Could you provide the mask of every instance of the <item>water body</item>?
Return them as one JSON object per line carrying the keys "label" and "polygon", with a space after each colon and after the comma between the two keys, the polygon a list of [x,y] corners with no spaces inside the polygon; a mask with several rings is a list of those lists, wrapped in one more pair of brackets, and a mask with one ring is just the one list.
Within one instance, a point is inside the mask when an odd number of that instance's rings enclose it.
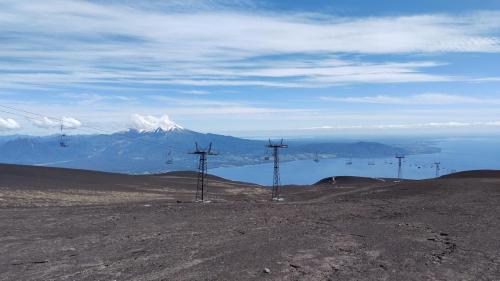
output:
{"label": "water body", "polygon": [[[500,139],[490,138],[450,138],[437,140],[435,145],[441,148],[442,152],[433,154],[408,155],[403,163],[403,177],[410,179],[422,179],[434,177],[436,172],[433,162],[441,162],[441,175],[457,171],[481,169],[500,169]],[[318,162],[307,160],[280,163],[281,180],[282,184],[311,184],[325,177],[346,175],[353,176],[380,177],[395,178],[397,174],[397,159],[391,158],[357,159],[352,159],[352,165],[347,165],[348,159],[343,158],[327,159],[322,159]],[[235,167],[226,167],[210,169],[210,173],[233,180],[249,182],[265,185],[272,185],[273,162],[263,164]]]}

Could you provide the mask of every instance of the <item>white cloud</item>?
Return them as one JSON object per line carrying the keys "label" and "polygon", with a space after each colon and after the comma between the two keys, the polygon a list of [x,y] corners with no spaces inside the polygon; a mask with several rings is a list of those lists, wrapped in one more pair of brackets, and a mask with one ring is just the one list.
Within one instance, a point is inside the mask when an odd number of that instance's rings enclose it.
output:
{"label": "white cloud", "polygon": [[185,94],[196,95],[206,95],[210,93],[209,91],[201,90],[185,90],[181,91],[178,91]]}
{"label": "white cloud", "polygon": [[485,98],[455,95],[436,93],[427,93],[423,94],[406,96],[397,96],[381,95],[357,97],[321,97],[322,100],[346,103],[356,103],[379,104],[390,104],[413,105],[435,105],[458,104],[500,104],[500,99]]}
{"label": "white cloud", "polygon": [[145,116],[138,114],[133,114],[131,117],[133,127],[140,131],[152,131],[160,128],[167,131],[177,128],[183,128],[170,119],[168,115],[163,115],[158,117],[150,115],[145,115]]}
{"label": "white cloud", "polygon": [[232,118],[240,117],[244,115],[247,115],[253,118],[257,115],[261,116],[271,114],[297,113],[302,112],[310,112],[311,110],[299,108],[300,109],[286,108],[279,108],[262,106],[258,106],[237,102],[217,100],[213,99],[191,98],[175,98],[164,96],[160,96],[148,96],[148,98],[173,106],[170,112],[175,113],[176,116],[185,115],[189,116],[202,115],[210,115],[214,116],[219,115],[227,115]]}
{"label": "white cloud", "polygon": [[78,104],[85,105],[89,106],[101,103],[109,103],[114,105],[118,102],[119,103],[130,102],[136,99],[133,97],[124,96],[113,94],[107,94],[109,95],[101,94],[79,93],[64,93],[59,95],[60,97],[65,99],[65,101],[74,101]]}
{"label": "white cloud", "polygon": [[453,128],[476,127],[483,127],[487,126],[500,127],[500,121],[488,121],[486,122],[432,122],[426,123],[404,124],[393,124],[371,125],[363,125],[341,126],[323,126],[303,128],[302,130],[330,130],[334,131],[339,130],[377,130],[400,129],[421,129],[444,128]]}
{"label": "white cloud", "polygon": [[40,128],[53,128],[58,127],[61,125],[61,121],[55,120],[47,117],[43,117],[41,120],[37,119],[32,120],[33,125]]}
{"label": "white cloud", "polygon": [[0,118],[0,130],[8,130],[19,129],[20,127],[19,123],[15,120],[10,118]]}
{"label": "white cloud", "polygon": [[74,118],[70,117],[62,117],[62,122],[64,130],[65,129],[76,129],[82,126],[82,122]]}
{"label": "white cloud", "polygon": [[[238,9],[221,9],[228,1],[169,1],[165,4],[158,1],[125,2],[105,1],[100,3],[72,0],[51,0],[36,2],[5,0],[0,6],[0,28],[8,40],[2,43],[1,56],[21,58],[14,62],[0,63],[0,68],[11,70],[0,78],[0,85],[12,87],[25,87],[29,85],[56,87],[69,83],[81,83],[91,88],[90,83],[122,84],[127,83],[138,83],[145,87],[157,84],[283,87],[312,87],[351,83],[389,83],[443,81],[462,78],[426,73],[427,69],[439,65],[434,62],[370,62],[363,59],[347,60],[335,56],[348,53],[367,54],[401,54],[459,52],[500,52],[500,40],[498,36],[500,11],[478,12],[467,15],[426,14],[422,15],[345,18],[322,14],[273,13],[241,8],[251,6],[245,1],[236,5]],[[30,73],[15,70],[31,69]]]}
{"label": "white cloud", "polygon": [[42,119],[33,119],[32,122],[34,126],[47,129],[50,128],[56,128],[61,126],[62,125],[64,130],[65,129],[76,129],[82,126],[82,122],[72,117],[63,117],[59,120],[47,117],[43,117]]}
{"label": "white cloud", "polygon": [[480,78],[472,79],[472,82],[496,82],[500,81],[500,77],[482,77],[484,78]]}

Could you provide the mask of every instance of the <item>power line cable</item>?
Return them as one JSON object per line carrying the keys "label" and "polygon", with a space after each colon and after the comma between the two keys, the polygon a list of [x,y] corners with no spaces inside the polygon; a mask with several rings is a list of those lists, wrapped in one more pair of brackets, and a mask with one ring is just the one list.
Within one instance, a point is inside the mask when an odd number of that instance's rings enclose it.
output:
{"label": "power line cable", "polygon": [[[49,118],[61,122],[65,121],[62,119],[37,113],[25,110],[3,105],[0,104],[0,107],[5,108],[16,111],[25,113],[27,114],[18,113],[0,109],[0,113],[1,112],[17,116],[26,118],[30,120],[35,121],[43,122],[44,120],[30,116],[25,115],[29,114],[45,118]],[[135,142],[146,144],[150,146],[153,144],[154,146],[161,147],[162,150],[166,148],[163,145],[152,143],[147,142],[143,140],[133,139]],[[116,132],[107,131],[96,127],[90,126],[85,127],[90,128],[106,133],[112,137]],[[80,127],[76,127],[72,130],[78,130],[87,132],[92,133],[96,133],[88,129]],[[126,135],[122,135],[131,139],[133,138]]]}
{"label": "power line cable", "polygon": [[[63,119],[47,115],[36,113],[22,109],[18,109],[10,106],[1,105],[0,103],[0,107],[6,108],[12,110],[26,113],[37,116],[41,116],[40,117],[52,119],[61,123],[65,122],[64,121]],[[100,131],[104,133],[113,134],[114,132],[109,131],[99,128],[86,125],[84,125],[88,128],[91,128],[95,130]],[[81,129],[81,127],[77,128],[73,128],[76,129]]]}
{"label": "power line cable", "polygon": [[[8,111],[0,109],[0,113],[1,112],[9,114],[14,115],[21,117],[23,117],[30,120],[35,121],[43,122],[43,120],[29,116],[22,114]],[[92,133],[94,132],[87,129],[79,127],[75,128],[71,128],[75,130],[80,130]]]}

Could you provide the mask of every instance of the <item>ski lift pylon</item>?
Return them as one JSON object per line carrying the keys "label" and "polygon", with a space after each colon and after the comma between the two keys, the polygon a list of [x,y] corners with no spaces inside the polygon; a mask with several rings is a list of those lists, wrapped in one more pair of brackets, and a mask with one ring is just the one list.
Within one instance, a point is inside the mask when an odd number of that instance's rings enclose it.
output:
{"label": "ski lift pylon", "polygon": [[68,147],[68,141],[67,136],[64,132],[63,130],[65,125],[61,124],[60,129],[60,134],[59,143],[60,147]]}
{"label": "ski lift pylon", "polygon": [[173,164],[172,148],[168,148],[166,154],[165,159],[165,163],[168,165]]}
{"label": "ski lift pylon", "polygon": [[313,161],[315,162],[319,162],[320,160],[319,161],[319,156],[317,152],[314,153]]}

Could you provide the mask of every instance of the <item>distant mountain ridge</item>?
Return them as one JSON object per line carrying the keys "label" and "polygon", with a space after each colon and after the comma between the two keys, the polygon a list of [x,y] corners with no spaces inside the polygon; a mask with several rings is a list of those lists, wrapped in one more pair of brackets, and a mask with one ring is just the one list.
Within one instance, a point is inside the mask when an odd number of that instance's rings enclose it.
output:
{"label": "distant mountain ridge", "polygon": [[[131,129],[107,135],[103,134],[89,135],[75,135],[69,136],[68,147],[60,147],[58,143],[58,135],[38,137],[30,136],[11,137],[7,136],[0,137],[0,162],[4,163],[49,166],[127,173],[155,173],[173,170],[195,170],[197,158],[187,153],[194,149],[194,142],[199,143],[203,147],[212,142],[219,155],[210,158],[208,167],[234,166],[264,163],[264,155],[270,156],[265,147],[266,141],[260,140],[252,140],[216,134],[195,132],[178,126],[174,126],[170,128],[159,128],[152,130],[143,130]],[[400,153],[407,154],[412,152],[405,149],[374,142],[342,143],[328,142],[311,144],[307,142],[294,142],[289,148],[284,150],[281,159],[285,161],[312,159],[314,154],[318,153],[322,158],[343,157],[387,157]],[[173,159],[171,166],[166,164],[167,156]]]}

